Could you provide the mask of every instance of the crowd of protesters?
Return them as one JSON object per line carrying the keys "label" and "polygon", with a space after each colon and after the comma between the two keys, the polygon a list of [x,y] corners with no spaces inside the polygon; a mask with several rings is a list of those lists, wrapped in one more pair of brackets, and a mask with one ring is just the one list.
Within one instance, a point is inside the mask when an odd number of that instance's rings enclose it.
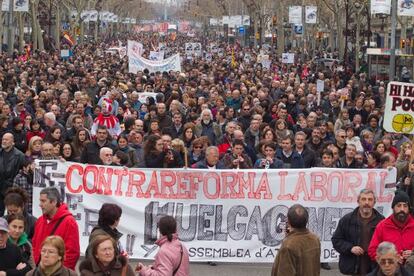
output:
{"label": "crowd of protesters", "polygon": [[[154,33],[129,37],[143,43],[146,57],[162,41],[165,45],[166,56],[179,52],[182,56],[182,72],[150,72],[146,69],[135,74],[128,73],[128,58],[104,52],[109,48],[125,41],[113,40],[76,46],[71,57],[63,60],[57,52],[33,51],[26,62],[15,56],[0,55],[0,136],[2,144],[0,151],[0,216],[7,208],[9,225],[19,220],[26,234],[22,242],[33,239],[32,265],[39,264],[41,252],[57,251],[61,257],[62,243],[58,236],[66,243],[65,234],[47,226],[52,216],[56,224],[70,214],[56,194],[46,192],[40,199],[42,210],[46,217],[38,220],[37,225],[45,225],[44,233],[34,231],[35,218],[31,215],[34,160],[55,160],[140,168],[180,168],[233,169],[306,168],[317,167],[362,169],[397,167],[398,171],[398,186],[408,194],[411,207],[414,202],[414,164],[411,158],[412,143],[409,136],[384,131],[382,127],[386,88],[384,82],[372,80],[364,73],[354,73],[344,65],[324,66],[312,59],[301,60],[297,55],[295,64],[285,64],[275,55],[270,52],[271,64],[269,69],[256,61],[259,51],[219,42],[203,45],[208,56],[185,56],[184,44],[197,39],[180,36],[163,40]],[[100,238],[91,242],[90,252],[99,256],[100,245],[117,248],[117,234],[110,231],[111,238]],[[80,248],[71,245],[72,252],[66,252],[65,266],[74,269]],[[71,234],[75,233],[75,221],[64,220]],[[95,270],[93,261],[80,266],[86,271]],[[146,266],[140,264],[142,275],[150,275]],[[324,82],[323,91],[317,91],[317,80]],[[124,267],[125,260],[119,254],[118,267]],[[56,258],[55,268],[60,268],[63,259]],[[98,231],[112,229],[109,224]],[[176,238],[170,235],[167,239],[171,243]],[[96,275],[87,271],[84,275]]]}

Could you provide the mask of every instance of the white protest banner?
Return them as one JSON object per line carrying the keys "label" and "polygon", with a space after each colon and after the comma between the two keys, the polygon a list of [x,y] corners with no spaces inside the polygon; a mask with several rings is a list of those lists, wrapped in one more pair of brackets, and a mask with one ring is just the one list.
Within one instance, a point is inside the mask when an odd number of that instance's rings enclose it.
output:
{"label": "white protest banner", "polygon": [[120,58],[123,59],[127,54],[127,48],[125,47],[118,47],[118,50]]}
{"label": "white protest banner", "polygon": [[80,17],[83,22],[89,22],[89,18],[90,12],[88,11],[82,11],[81,15]]}
{"label": "white protest banner", "polygon": [[302,24],[302,6],[290,6],[289,9],[289,23],[292,24]]}
{"label": "white protest banner", "polygon": [[316,24],[317,22],[317,7],[315,6],[306,6],[305,9],[305,23],[310,24]]}
{"label": "white protest banner", "polygon": [[156,103],[156,97],[157,93],[151,92],[142,92],[140,93],[139,94],[138,99],[141,103],[145,104],[146,103],[148,98],[153,98],[155,101]]}
{"label": "white protest banner", "polygon": [[250,53],[245,53],[243,59],[244,62],[246,63],[250,63],[252,61],[252,57]]}
{"label": "white protest banner", "polygon": [[282,53],[282,63],[289,64],[293,64],[294,62],[294,57],[295,57],[294,53]]}
{"label": "white protest banner", "polygon": [[132,58],[137,58],[141,56],[143,52],[143,44],[136,41],[130,40],[128,40],[127,43],[127,54],[129,58],[134,57]]}
{"label": "white protest banner", "polygon": [[164,51],[168,48],[167,47],[166,43],[159,43],[158,46],[158,51]]}
{"label": "white protest banner", "polygon": [[209,22],[210,26],[220,26],[220,23],[221,19],[215,18],[210,18]]}
{"label": "white protest banner", "polygon": [[391,11],[391,0],[371,0],[370,7],[371,5],[371,15],[379,14],[390,15]]}
{"label": "white protest banner", "polygon": [[288,208],[294,204],[301,204],[309,210],[309,229],[318,235],[321,241],[321,262],[337,262],[338,254],[332,247],[331,238],[341,217],[354,210],[357,205],[357,197],[360,190],[366,188],[374,190],[377,198],[375,208],[386,216],[390,214],[396,178],[396,170],[377,169],[355,170],[333,169],[325,168],[278,170],[204,170],[182,169],[147,169],[115,167],[83,164],[53,160],[37,160],[34,180],[33,203],[35,216],[40,216],[41,212],[38,206],[40,189],[49,186],[55,186],[63,193],[62,197],[77,220],[80,236],[81,252],[85,252],[91,230],[96,224],[99,210],[103,203],[114,203],[120,206],[123,212],[118,228],[123,235],[120,242],[132,259],[152,259],[157,251],[154,242],[157,238],[157,223],[160,216],[171,215],[176,218],[178,235],[188,249],[191,261],[242,262],[251,262],[272,263],[285,236],[286,215]]}
{"label": "white protest banner", "polygon": [[150,51],[149,59],[151,60],[160,61],[164,59],[164,52],[162,51],[157,52],[155,51]]}
{"label": "white protest banner", "polygon": [[177,71],[181,72],[181,62],[180,55],[176,54],[166,59],[159,61],[154,61],[140,57],[133,57],[129,56],[129,73],[136,73],[139,71],[143,71],[144,69],[148,69],[150,73],[156,72],[160,72]]}
{"label": "white protest banner", "polygon": [[29,10],[29,0],[14,0],[14,8],[13,8],[15,12],[28,12]]}
{"label": "white protest banner", "polygon": [[409,83],[395,82],[389,82],[386,93],[386,100],[384,114],[384,120],[383,125],[384,129],[388,132],[402,133],[407,134],[414,134],[414,84]]}
{"label": "white protest banner", "polygon": [[414,16],[414,2],[411,0],[398,0],[398,8],[397,12],[398,16]]}
{"label": "white protest banner", "polygon": [[211,53],[206,53],[205,58],[207,62],[211,62],[213,58]]}
{"label": "white protest banner", "polygon": [[89,21],[92,22],[96,22],[98,19],[98,11],[94,10],[90,10],[92,11],[89,11]]}
{"label": "white protest banner", "polygon": [[202,47],[201,43],[193,43],[193,51],[195,55],[200,57],[201,55],[202,57]]}
{"label": "white protest banner", "polygon": [[8,0],[3,0],[2,2],[2,6],[1,10],[3,11],[7,11],[5,12],[9,11],[10,7],[10,1]]}
{"label": "white protest banner", "polygon": [[271,59],[270,61],[269,55],[265,54],[259,54],[257,58],[257,62],[261,64],[262,64],[263,67],[267,69],[270,69],[271,63]]}
{"label": "white protest banner", "polygon": [[201,43],[185,43],[185,52],[186,56],[194,56],[192,55],[201,56],[202,54],[202,47]]}

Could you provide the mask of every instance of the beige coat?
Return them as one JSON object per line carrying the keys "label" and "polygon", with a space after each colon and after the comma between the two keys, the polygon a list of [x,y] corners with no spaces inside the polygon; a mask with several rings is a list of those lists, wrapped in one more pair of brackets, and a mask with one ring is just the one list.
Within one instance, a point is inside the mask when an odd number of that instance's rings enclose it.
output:
{"label": "beige coat", "polygon": [[272,270],[272,276],[320,276],[320,261],[321,247],[319,238],[308,230],[304,229],[305,230],[294,230],[290,233],[287,236],[283,242],[276,257]]}

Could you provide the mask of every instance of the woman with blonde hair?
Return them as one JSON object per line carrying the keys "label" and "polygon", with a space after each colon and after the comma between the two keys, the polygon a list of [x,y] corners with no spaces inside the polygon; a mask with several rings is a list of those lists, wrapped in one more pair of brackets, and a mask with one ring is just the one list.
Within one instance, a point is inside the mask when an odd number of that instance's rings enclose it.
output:
{"label": "woman with blonde hair", "polygon": [[33,161],[36,159],[40,158],[41,154],[41,148],[43,143],[43,139],[41,137],[37,136],[33,136],[30,140],[28,146],[28,148],[25,154],[27,159],[31,161]]}
{"label": "woman with blonde hair", "polygon": [[178,153],[179,153],[183,161],[185,160],[185,156],[187,152],[187,151],[184,143],[185,142],[178,138],[172,140],[172,145],[171,143],[173,150],[174,150]]}
{"label": "woman with blonde hair", "polygon": [[334,132],[336,132],[338,130],[343,128],[351,123],[350,119],[349,118],[349,113],[348,109],[344,108],[340,111],[338,118],[335,122],[334,128]]}
{"label": "woman with blonde hair", "polygon": [[41,256],[40,261],[37,267],[33,270],[28,273],[27,276],[59,276],[63,275],[68,276],[77,276],[77,273],[65,267],[63,263],[65,256],[65,245],[63,239],[59,236],[49,236],[42,242],[41,247]]}

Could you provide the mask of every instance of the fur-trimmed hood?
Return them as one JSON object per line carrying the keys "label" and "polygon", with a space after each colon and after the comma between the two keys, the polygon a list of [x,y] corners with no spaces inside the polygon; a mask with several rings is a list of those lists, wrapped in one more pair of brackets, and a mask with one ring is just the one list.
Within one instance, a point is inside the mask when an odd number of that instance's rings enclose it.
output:
{"label": "fur-trimmed hood", "polygon": [[[79,267],[79,271],[86,270],[87,270],[94,273],[102,271],[101,270],[101,269],[97,263],[96,259],[94,257],[90,257],[81,262],[81,263]],[[116,261],[112,266],[111,270],[121,270],[124,266],[128,264],[128,259],[124,256],[120,255],[116,257]]]}

